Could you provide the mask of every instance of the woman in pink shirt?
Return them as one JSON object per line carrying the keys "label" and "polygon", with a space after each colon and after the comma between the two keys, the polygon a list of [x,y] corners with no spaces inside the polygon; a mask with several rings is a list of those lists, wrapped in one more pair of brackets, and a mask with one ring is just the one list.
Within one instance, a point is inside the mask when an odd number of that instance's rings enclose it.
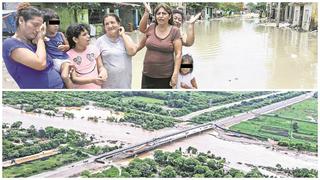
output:
{"label": "woman in pink shirt", "polygon": [[107,72],[103,65],[100,55],[99,50],[93,45],[89,45],[90,40],[89,29],[88,25],[81,24],[78,24],[69,26],[66,33],[69,44],[71,49],[67,53],[71,60],[71,62],[75,67],[71,75],[72,80],[74,84],[73,88],[78,89],[100,89],[102,84],[107,78]]}

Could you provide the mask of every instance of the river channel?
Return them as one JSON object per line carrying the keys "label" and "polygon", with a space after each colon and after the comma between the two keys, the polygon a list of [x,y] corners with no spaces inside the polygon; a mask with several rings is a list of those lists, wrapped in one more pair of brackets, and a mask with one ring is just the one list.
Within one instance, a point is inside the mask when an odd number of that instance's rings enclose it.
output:
{"label": "river channel", "polygon": [[[245,170],[244,162],[245,163],[256,165],[270,166],[274,167],[278,163],[285,167],[295,168],[296,167],[312,168],[317,169],[318,158],[314,156],[302,154],[297,154],[290,152],[281,152],[272,150],[260,145],[248,144],[223,140],[218,138],[214,135],[216,132],[212,130],[170,144],[159,148],[170,151],[173,151],[181,147],[185,149],[190,146],[197,148],[200,152],[206,152],[210,150],[213,154],[226,158],[227,161],[230,162],[230,166]],[[123,123],[122,124],[103,121],[93,122],[76,115],[76,118],[72,119],[65,119],[61,117],[49,117],[42,114],[36,114],[24,113],[19,110],[7,106],[3,106],[3,122],[11,124],[16,121],[21,121],[23,122],[22,126],[27,128],[33,125],[37,128],[44,128],[48,126],[52,126],[57,128],[72,129],[94,135],[99,139],[112,140],[116,140],[126,145],[142,142],[163,135],[178,131],[187,127],[180,126],[172,128],[168,128],[156,131],[149,131],[134,127],[129,124]],[[107,111],[106,109],[96,108],[89,107],[92,114],[100,114]],[[83,116],[85,111],[88,111],[88,106],[76,111]],[[150,152],[141,156],[151,156]]]}

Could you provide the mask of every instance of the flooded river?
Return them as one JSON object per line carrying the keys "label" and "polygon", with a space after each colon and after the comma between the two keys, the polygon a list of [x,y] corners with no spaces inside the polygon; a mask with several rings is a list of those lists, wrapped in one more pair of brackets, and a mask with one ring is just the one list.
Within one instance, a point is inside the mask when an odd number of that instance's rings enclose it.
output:
{"label": "flooded river", "polygon": [[[172,151],[181,147],[185,149],[190,146],[197,148],[200,152],[206,152],[210,150],[212,153],[225,158],[230,162],[230,166],[242,169],[249,168],[237,162],[268,166],[274,166],[278,163],[285,167],[295,168],[293,167],[317,168],[318,158],[314,156],[304,155],[296,155],[292,153],[286,154],[282,152],[273,151],[262,146],[250,144],[244,144],[237,142],[226,141],[218,138],[212,135],[216,131],[210,131],[178,141],[159,148],[165,150]],[[27,128],[31,125],[33,125],[37,128],[43,128],[50,126],[66,129],[72,129],[91,134],[93,134],[100,139],[111,140],[118,140],[126,144],[133,144],[145,141],[166,134],[181,130],[184,127],[172,128],[168,128],[156,131],[149,131],[134,127],[127,124],[120,124],[108,122],[96,122],[89,121],[85,118],[81,118],[67,119],[55,117],[53,118],[43,115],[23,113],[18,110],[3,105],[3,123],[12,123],[19,120],[23,122],[22,126]],[[95,111],[97,115],[101,109],[91,109],[91,111]],[[79,110],[80,114],[84,114],[85,108]],[[150,152],[142,156],[151,156]]]}

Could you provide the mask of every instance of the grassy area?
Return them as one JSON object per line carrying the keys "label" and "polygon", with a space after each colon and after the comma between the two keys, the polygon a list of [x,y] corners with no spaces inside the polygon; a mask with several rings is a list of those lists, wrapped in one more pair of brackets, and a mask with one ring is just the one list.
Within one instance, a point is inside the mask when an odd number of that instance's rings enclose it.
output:
{"label": "grassy area", "polygon": [[311,119],[317,120],[318,115],[317,110],[318,106],[317,105],[317,99],[313,98],[302,102],[288,107],[278,111],[274,114],[281,116],[290,118],[294,118],[303,120],[308,121],[313,120]]}
{"label": "grassy area", "polygon": [[152,98],[139,96],[136,96],[132,97],[125,97],[121,99],[125,102],[130,100],[139,101],[146,103],[157,104],[163,105],[164,104],[164,100]]}
{"label": "grassy area", "polygon": [[4,178],[26,177],[41,173],[48,170],[52,170],[67,164],[84,159],[84,157],[78,156],[74,153],[68,152],[70,153],[60,154],[56,155],[48,158],[49,159],[43,160],[38,160],[23,164],[14,166],[7,168],[3,169],[3,178]]}
{"label": "grassy area", "polygon": [[[307,122],[298,121],[286,119],[279,117],[261,116],[261,117],[246,121],[230,127],[231,130],[237,131],[261,137],[265,139],[268,138],[276,140],[283,144],[282,142],[285,142],[285,146],[289,146],[290,148],[304,150],[313,151],[317,151],[317,138],[318,124]],[[311,99],[281,110],[274,113],[282,116],[290,117],[298,119],[306,119],[306,116],[310,116],[309,112],[310,113],[316,114],[317,110],[316,111],[317,104],[314,99]]]}

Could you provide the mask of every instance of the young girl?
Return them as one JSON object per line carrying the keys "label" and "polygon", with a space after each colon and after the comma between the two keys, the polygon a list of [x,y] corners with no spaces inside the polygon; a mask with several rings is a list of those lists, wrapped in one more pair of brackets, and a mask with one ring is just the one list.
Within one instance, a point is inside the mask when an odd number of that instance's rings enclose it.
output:
{"label": "young girl", "polygon": [[187,54],[182,56],[182,59],[180,71],[178,75],[178,79],[176,88],[179,89],[197,89],[197,84],[195,78],[192,73],[193,69],[193,57]]}
{"label": "young girl", "polygon": [[90,31],[88,26],[83,24],[77,24],[75,25],[70,25],[67,29],[66,35],[71,49],[66,53],[68,54],[72,64],[75,66],[75,70],[73,71],[71,76],[73,83],[75,83],[73,88],[82,89],[100,89],[102,84],[107,78],[107,72],[102,63],[99,50],[93,45],[89,45],[90,37],[89,33]]}
{"label": "young girl", "polygon": [[59,25],[60,23],[58,14],[53,10],[48,8],[43,10],[44,18],[44,20],[47,26],[46,33],[46,40],[45,38],[46,50],[47,54],[53,59],[54,67],[55,70],[61,74],[61,78],[63,79],[66,88],[72,88],[72,82],[69,76],[70,69],[71,69],[69,57],[66,52],[67,51],[69,50],[69,44],[63,33],[58,31],[59,29]]}

